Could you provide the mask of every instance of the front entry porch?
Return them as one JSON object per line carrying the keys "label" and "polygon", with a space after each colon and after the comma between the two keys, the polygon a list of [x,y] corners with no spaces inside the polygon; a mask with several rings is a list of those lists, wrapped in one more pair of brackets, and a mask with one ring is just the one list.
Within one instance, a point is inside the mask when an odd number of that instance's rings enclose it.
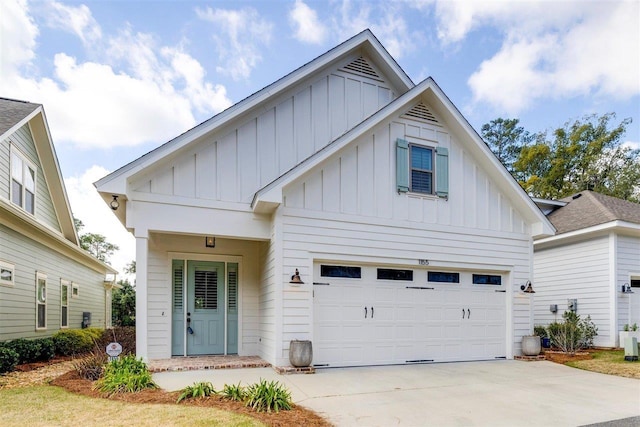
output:
{"label": "front entry porch", "polygon": [[197,356],[175,357],[168,359],[161,359],[149,360],[148,366],[151,373],[173,371],[209,370],[220,369],[229,369],[252,368],[269,367],[272,365],[257,356],[218,355],[217,355],[212,356]]}

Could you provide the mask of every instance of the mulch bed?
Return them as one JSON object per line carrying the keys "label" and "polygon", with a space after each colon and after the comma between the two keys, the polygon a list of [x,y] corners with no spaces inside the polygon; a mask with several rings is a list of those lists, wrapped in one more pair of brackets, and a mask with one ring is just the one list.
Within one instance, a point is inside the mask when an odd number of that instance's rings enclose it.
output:
{"label": "mulch bed", "polygon": [[572,355],[568,353],[565,353],[560,351],[546,350],[544,353],[545,359],[556,363],[563,364],[573,361],[585,360],[589,360],[594,357],[587,351],[576,352],[576,353]]}
{"label": "mulch bed", "polygon": [[[256,412],[239,402],[225,400],[218,396],[212,396],[207,398],[183,400],[179,405],[185,405],[203,407],[212,407],[218,409],[246,415],[256,419],[270,426],[288,426],[297,425],[325,427],[332,425],[314,412],[296,405],[290,411],[281,411],[277,413]],[[135,393],[126,393],[118,394],[108,397],[93,389],[93,382],[82,378],[73,370],[58,377],[51,382],[52,385],[61,387],[70,392],[79,394],[94,398],[105,398],[132,403],[163,404],[175,404],[180,393],[161,390],[146,390]]]}

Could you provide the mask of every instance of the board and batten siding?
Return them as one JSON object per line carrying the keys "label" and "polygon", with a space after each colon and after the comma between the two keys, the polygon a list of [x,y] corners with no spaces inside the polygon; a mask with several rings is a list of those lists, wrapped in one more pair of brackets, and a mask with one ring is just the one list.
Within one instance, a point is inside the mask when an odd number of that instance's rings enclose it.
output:
{"label": "board and batten siding", "polygon": [[[15,265],[15,283],[13,287],[0,285],[0,341],[19,338],[38,338],[52,335],[60,329],[60,301],[61,280],[67,280],[79,286],[79,296],[69,298],[69,328],[80,328],[84,311],[92,313],[92,327],[104,328],[106,315],[105,302],[104,274],[82,265],[64,256],[44,245],[28,238],[0,224],[0,259]],[[36,330],[36,272],[45,274],[47,278],[47,330]]]}
{"label": "board and batten siding", "polygon": [[[598,328],[598,334],[593,342],[597,346],[611,346],[618,331],[611,331],[610,320],[614,314],[610,312],[610,290],[612,286],[609,267],[610,253],[610,236],[605,235],[585,241],[535,251],[534,256],[535,277],[533,283],[536,292],[534,296],[534,316],[536,324],[546,325],[555,321],[562,321],[562,315],[568,308],[568,299],[577,299],[577,313],[583,318],[589,315]],[[555,313],[551,313],[550,304],[557,304],[559,310]]]}
{"label": "board and batten siding", "polygon": [[323,76],[314,78],[300,84],[268,104],[248,113],[237,121],[204,137],[190,149],[165,161],[162,166],[135,180],[130,186],[135,192],[169,195],[181,197],[231,202],[249,203],[256,191],[272,181],[387,104],[396,97],[395,91],[385,82],[346,72],[336,68]]}
{"label": "board and batten siding", "polygon": [[[618,315],[616,320],[618,331],[623,330],[624,324],[631,324],[635,323],[640,324],[640,310],[628,312],[631,305],[631,298],[640,298],[634,294],[622,294],[619,290],[622,284],[629,283],[631,273],[640,277],[640,238],[632,236],[617,235],[617,257],[616,280],[616,293],[618,296]],[[639,289],[635,288],[633,292],[637,293]]]}
{"label": "board and batten siding", "polygon": [[[530,234],[530,227],[464,147],[443,128],[401,118],[396,118],[364,135],[326,161],[319,167],[285,189],[284,196],[284,206],[300,209],[382,218],[414,222],[526,234]],[[412,142],[435,148],[444,147],[449,149],[449,200],[415,194],[398,195],[396,190],[395,173],[396,153],[395,142],[397,138],[408,139]]]}
{"label": "board and batten siding", "polygon": [[162,359],[171,357],[171,334],[172,296],[171,267],[172,253],[180,253],[186,256],[176,256],[175,259],[203,259],[215,261],[217,256],[231,255],[241,256],[239,290],[240,325],[238,350],[241,355],[254,355],[258,353],[259,331],[259,292],[260,294],[258,263],[260,242],[239,240],[216,239],[216,248],[188,256],[196,248],[204,248],[203,239],[198,236],[152,234],[149,240],[148,260],[147,297],[148,359]]}
{"label": "board and batten siding", "polygon": [[36,176],[35,216],[38,221],[57,231],[61,230],[48,187],[43,173],[42,168],[29,126],[30,125],[26,124],[0,143],[0,197],[10,200],[10,185],[11,180],[10,161],[10,153],[12,145],[18,149],[19,153],[35,166]]}

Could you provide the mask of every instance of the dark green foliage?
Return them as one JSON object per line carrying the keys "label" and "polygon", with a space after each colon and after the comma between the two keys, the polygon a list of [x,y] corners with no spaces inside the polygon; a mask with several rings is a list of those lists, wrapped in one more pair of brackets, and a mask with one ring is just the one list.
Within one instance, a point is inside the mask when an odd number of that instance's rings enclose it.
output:
{"label": "dark green foliage", "polygon": [[540,325],[536,325],[535,327],[534,325],[534,335],[538,336],[541,338],[548,338],[548,334],[547,329],[545,326]]}
{"label": "dark green foliage", "polygon": [[118,342],[122,347],[122,356],[136,353],[136,332],[135,327],[118,327],[120,326],[105,330],[104,330],[100,338],[96,342],[96,346],[104,352],[107,345],[113,342]]}
{"label": "dark green foliage", "polygon": [[12,349],[5,346],[5,344],[0,343],[0,374],[13,371],[17,365],[19,360],[19,354]]}
{"label": "dark green foliage", "polygon": [[119,326],[135,326],[135,304],[136,296],[135,289],[128,280],[122,280],[117,283],[123,288],[113,290],[112,301],[112,314],[113,324]]}
{"label": "dark green foliage", "polygon": [[94,388],[99,391],[105,393],[110,396],[117,393],[137,392],[146,389],[154,389],[159,387],[153,382],[151,374],[142,359],[138,359],[133,355],[127,355],[117,360],[111,361],[105,365],[102,376],[95,384]]}
{"label": "dark green foliage", "polygon": [[74,224],[78,232],[80,246],[96,258],[107,263],[109,262],[109,257],[113,255],[115,251],[119,250],[118,246],[107,241],[104,235],[92,233],[87,233],[81,234],[80,232],[84,225],[81,220],[74,218]]}
{"label": "dark green foliage", "polygon": [[210,382],[197,382],[190,386],[185,387],[177,400],[177,403],[185,399],[191,399],[202,398],[217,394],[217,393],[213,386]]}
{"label": "dark green foliage", "polygon": [[93,337],[95,333],[92,329],[95,328],[84,329],[86,330],[72,329],[60,330],[53,335],[53,341],[55,345],[55,352],[59,355],[66,356],[85,353],[91,350],[94,344]]}
{"label": "dark green foliage", "polygon": [[229,385],[225,384],[220,394],[223,398],[228,400],[239,401],[241,402],[245,400],[247,396],[245,388],[238,384]]}
{"label": "dark green foliage", "polygon": [[108,361],[108,357],[104,351],[96,348],[86,357],[74,360],[73,365],[74,368],[82,378],[94,381],[99,379],[102,373],[104,367]]}
{"label": "dark green foliage", "polygon": [[593,346],[593,340],[597,333],[598,329],[589,316],[583,319],[577,314],[571,311],[566,311],[563,315],[563,322],[554,322],[548,326],[548,331],[553,345],[559,348],[563,351],[572,354],[581,349]]}
{"label": "dark green foliage", "polygon": [[54,349],[53,340],[50,338],[44,338],[31,340],[22,338],[5,342],[4,346],[11,349],[17,353],[19,357],[18,364],[32,363],[34,362],[51,360],[54,356]]}
{"label": "dark green foliage", "polygon": [[261,378],[258,383],[248,386],[246,390],[246,405],[259,412],[265,411],[270,412],[272,411],[279,412],[279,410],[290,410],[292,406],[291,395],[287,389],[277,381],[268,382]]}
{"label": "dark green foliage", "polygon": [[519,119],[508,119],[498,118],[482,126],[481,130],[482,136],[489,147],[494,153],[498,159],[507,169],[512,174],[514,174],[514,164],[518,159],[521,148],[531,142],[534,137],[521,126],[518,126]]}

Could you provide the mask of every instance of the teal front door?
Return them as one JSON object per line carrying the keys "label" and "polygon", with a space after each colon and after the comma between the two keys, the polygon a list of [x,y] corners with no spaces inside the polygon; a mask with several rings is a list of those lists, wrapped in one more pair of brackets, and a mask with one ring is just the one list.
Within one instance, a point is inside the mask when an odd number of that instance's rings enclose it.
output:
{"label": "teal front door", "polygon": [[225,354],[225,279],[225,263],[201,261],[188,261],[187,312],[187,355],[220,354]]}

